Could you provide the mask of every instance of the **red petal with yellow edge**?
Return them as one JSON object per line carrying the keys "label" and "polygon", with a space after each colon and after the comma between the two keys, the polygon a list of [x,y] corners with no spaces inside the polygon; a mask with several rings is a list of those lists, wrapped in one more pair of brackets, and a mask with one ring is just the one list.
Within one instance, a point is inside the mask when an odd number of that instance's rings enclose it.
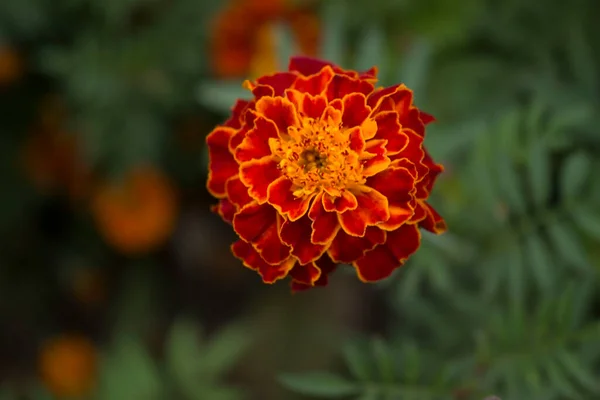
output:
{"label": "red petal with yellow edge", "polygon": [[260,238],[260,237],[268,228],[277,223],[276,216],[276,212],[269,204],[259,204],[256,202],[252,202],[243,207],[233,218],[233,226],[236,233],[247,242],[253,242]]}
{"label": "red petal with yellow edge", "polygon": [[293,194],[293,184],[291,180],[284,176],[281,176],[268,187],[268,194],[267,201],[280,213],[294,222],[306,214],[311,200],[314,196],[313,195],[300,198],[295,197]]}
{"label": "red petal with yellow edge", "polygon": [[243,184],[248,187],[248,194],[260,203],[263,203],[267,201],[268,193],[268,188],[271,183],[281,176],[281,174],[276,161],[270,156],[268,156],[261,159],[249,161],[240,165],[240,178]]}
{"label": "red petal with yellow edge", "polygon": [[444,169],[442,165],[434,163],[429,153],[425,149],[425,155],[423,161],[423,163],[429,170],[424,178],[417,186],[417,192],[416,197],[422,199],[428,197],[438,176],[442,173]]}
{"label": "red petal with yellow edge", "polygon": [[291,126],[297,126],[299,123],[294,105],[287,98],[279,97],[264,97],[257,101],[256,106],[257,113],[273,121],[281,134],[285,134],[287,132],[287,128]]}
{"label": "red petal with yellow edge", "polygon": [[385,242],[386,238],[386,232],[377,227],[371,226],[366,229],[365,237],[357,237],[348,235],[344,231],[340,231],[335,238],[328,249],[328,253],[332,260],[338,263],[352,263],[360,258],[368,251]]}
{"label": "red petal with yellow edge", "polygon": [[426,202],[421,200],[421,206],[426,210],[426,218],[419,222],[419,226],[425,229],[430,232],[437,234],[444,233],[447,229],[446,223],[443,218],[439,215],[437,211]]}
{"label": "red petal with yellow edge", "polygon": [[398,117],[397,113],[393,111],[388,111],[376,115],[375,120],[377,124],[377,132],[375,136],[376,139],[384,139],[388,141],[386,147],[388,155],[393,155],[403,150],[408,144],[409,139],[407,134],[403,133]]}
{"label": "red petal with yellow edge", "polygon": [[261,85],[265,85],[271,87],[274,92],[274,96],[283,96],[286,89],[290,88],[291,86],[297,78],[297,75],[287,72],[280,73],[276,73],[272,75],[264,76],[257,79],[257,83]]}
{"label": "red petal with yellow edge", "polygon": [[342,112],[339,110],[335,108],[330,104],[324,111],[322,115],[322,120],[327,121],[330,125],[334,126],[340,124],[342,120]]}
{"label": "red petal with yellow edge", "polygon": [[339,230],[340,228],[336,212],[327,212],[323,206],[322,196],[329,196],[327,195],[320,194],[314,200],[308,215],[312,221],[312,227],[311,242],[317,244],[327,244],[331,242]]}
{"label": "red petal with yellow edge", "polygon": [[399,88],[404,87],[409,90],[402,84],[392,86],[378,89],[373,92],[369,95],[367,99],[367,103],[374,111],[374,113],[379,112],[380,107],[382,102],[386,99],[388,99],[390,95],[396,92]]}
{"label": "red petal with yellow edge", "polygon": [[311,118],[317,119],[321,117],[327,105],[327,102],[325,97],[319,95],[317,96],[313,96],[307,93],[304,97],[301,106],[301,110],[304,116]]}
{"label": "red petal with yellow edge", "polygon": [[303,93],[294,89],[288,89],[285,93],[287,98],[293,103],[304,117],[316,119],[320,118],[322,116],[323,112],[327,105],[326,98],[320,95],[314,96],[307,93]]}
{"label": "red petal with yellow edge", "polygon": [[407,158],[401,158],[399,159],[394,159],[390,165],[390,168],[404,168],[408,170],[410,174],[416,182],[418,175],[417,169],[414,163]]}
{"label": "red petal with yellow edge", "polygon": [[295,264],[295,260],[291,257],[278,265],[270,265],[263,260],[255,249],[249,244],[241,240],[237,240],[231,247],[233,253],[238,259],[242,260],[243,264],[248,268],[257,271],[260,275],[264,283],[272,283],[287,276],[289,272]]}
{"label": "red petal with yellow edge", "polygon": [[[383,102],[386,100],[391,100],[393,104],[393,108],[398,114],[400,124],[404,127],[411,128],[420,136],[424,136],[424,129],[425,123],[421,118],[422,112],[417,109],[413,104],[413,92],[402,84],[387,88],[375,94],[369,99],[368,103],[373,107],[375,102],[379,103],[376,112],[381,112],[389,109],[390,102]],[[424,118],[431,117],[427,113]]]}
{"label": "red petal with yellow edge", "polygon": [[236,176],[229,179],[226,184],[226,190],[228,200],[239,208],[249,203],[253,200],[248,193],[248,189],[241,181],[238,176]]}
{"label": "red petal with yellow edge", "polygon": [[343,191],[341,196],[337,197],[332,196],[326,193],[323,196],[322,200],[323,206],[325,211],[330,212],[335,212],[342,213],[348,210],[353,210],[357,208],[358,204],[356,197],[352,192],[347,190]]}
{"label": "red petal with yellow edge", "polygon": [[265,261],[270,264],[273,265],[279,264],[286,260],[290,255],[290,248],[282,242],[279,236],[279,231],[282,221],[281,217],[277,215],[275,222],[266,228],[262,234],[255,239],[251,243]]}
{"label": "red petal with yellow edge", "polygon": [[332,63],[314,58],[310,57],[302,56],[291,57],[288,67],[288,71],[296,71],[305,76],[313,75],[319,72],[326,66],[334,67]]}
{"label": "red petal with yellow edge", "polygon": [[352,236],[364,236],[368,226],[374,225],[385,221],[389,219],[390,215],[388,207],[389,205],[386,197],[376,190],[365,187],[360,190],[353,192],[357,199],[358,205],[355,210],[350,210],[338,215],[339,221],[344,231]]}
{"label": "red petal with yellow edge", "polygon": [[372,282],[381,280],[390,276],[394,270],[400,267],[420,246],[420,234],[417,226],[413,224],[407,224],[395,231],[388,232],[385,244],[378,245],[375,249],[367,252],[364,256],[357,260],[354,264],[360,279],[365,282]]}
{"label": "red petal with yellow edge", "polygon": [[326,245],[313,244],[310,239],[311,237],[312,229],[311,225],[312,221],[306,216],[305,216],[294,222],[287,220],[281,225],[280,236],[283,242],[289,245],[292,249],[292,255],[296,257],[301,264],[307,264],[314,261],[323,255],[327,247]]}
{"label": "red petal with yellow edge", "polygon": [[296,80],[292,86],[292,88],[302,92],[308,93],[314,95],[318,95],[325,92],[328,84],[334,76],[334,73],[331,67],[326,67],[321,70],[313,75],[305,77],[300,77]]}
{"label": "red petal with yellow edge", "polygon": [[278,138],[278,130],[276,125],[272,121],[261,116],[259,116],[255,121],[255,127],[249,130],[242,142],[235,150],[235,156],[237,161],[241,163],[255,159],[259,159],[263,157],[272,154],[268,142],[269,138]]}
{"label": "red petal with yellow edge", "polygon": [[230,224],[232,223],[234,216],[237,211],[236,206],[227,199],[225,198],[220,200],[218,204],[211,207],[211,210],[221,216],[224,221]]}
{"label": "red petal with yellow edge", "polygon": [[320,268],[313,262],[312,262],[305,265],[297,264],[295,266],[290,272],[289,275],[292,277],[293,281],[307,286],[312,287],[319,278],[321,274]]}
{"label": "red petal with yellow edge", "polygon": [[225,126],[230,127],[236,129],[241,129],[243,119],[242,119],[244,111],[248,108],[250,102],[246,100],[238,99],[232,108],[232,114],[230,118],[224,123]]}
{"label": "red petal with yellow edge", "polygon": [[422,162],[425,155],[423,148],[423,138],[419,136],[413,131],[409,129],[404,129],[403,133],[408,136],[409,140],[407,146],[397,154],[389,156],[392,161],[400,159],[406,159],[414,164],[417,174],[417,180],[421,180],[428,172],[428,168]]}
{"label": "red petal with yellow edge", "polygon": [[386,170],[377,175],[370,177],[367,181],[367,185],[373,188],[385,196],[388,200],[390,205],[407,205],[413,199],[412,192],[415,184],[413,176],[410,173],[408,169],[400,167],[395,167]]}
{"label": "red petal with yellow edge", "polygon": [[414,209],[414,213],[410,219],[409,222],[412,224],[417,223],[421,221],[427,217],[427,211],[423,205],[423,201],[414,200],[412,202],[411,200],[411,205]]}
{"label": "red petal with yellow edge", "polygon": [[360,154],[366,147],[366,143],[361,131],[361,127],[355,127],[348,130],[348,135],[350,143],[349,144],[350,149]]}
{"label": "red petal with yellow edge", "polygon": [[364,95],[360,93],[351,93],[342,98],[343,108],[342,123],[345,128],[350,128],[361,125],[369,115],[371,111],[366,104],[366,99]]}
{"label": "red petal with yellow edge", "polygon": [[224,127],[218,127],[207,136],[206,142],[208,147],[209,157],[209,170],[207,186],[210,193],[216,197],[221,197],[225,196],[225,184],[227,180],[238,173],[238,165],[233,156],[229,150],[229,141],[235,132],[232,128]]}
{"label": "red petal with yellow edge", "polygon": [[256,101],[264,97],[273,97],[274,95],[274,91],[272,87],[265,85],[252,85],[251,88],[252,93]]}
{"label": "red petal with yellow edge", "polygon": [[374,86],[369,82],[365,80],[353,78],[349,76],[339,74],[334,76],[328,84],[326,93],[329,101],[336,99],[341,99],[350,94],[354,93],[367,95],[374,91]]}
{"label": "red petal with yellow edge", "polygon": [[[337,265],[331,261],[331,259],[325,254],[319,259],[314,263],[321,271],[319,278],[315,281],[313,285],[308,285],[299,281],[292,280],[291,284],[291,288],[293,293],[303,291],[310,289],[314,287],[322,287],[327,286],[328,282],[328,278],[331,273],[334,272],[337,267]],[[296,268],[300,265],[298,263],[295,268]]]}
{"label": "red petal with yellow edge", "polygon": [[426,125],[428,124],[436,121],[435,117],[429,114],[422,111],[420,113],[420,118],[424,125]]}

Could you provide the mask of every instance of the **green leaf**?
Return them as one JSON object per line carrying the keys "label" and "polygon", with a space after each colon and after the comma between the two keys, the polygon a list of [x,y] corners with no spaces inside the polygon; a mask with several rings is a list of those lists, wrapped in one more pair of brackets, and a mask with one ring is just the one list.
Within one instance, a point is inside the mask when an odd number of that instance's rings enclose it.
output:
{"label": "green leaf", "polygon": [[185,400],[240,400],[246,398],[243,390],[237,388],[229,387],[200,387],[195,393],[191,395],[189,399]]}
{"label": "green leaf", "polygon": [[530,186],[534,203],[535,205],[540,206],[544,205],[548,198],[551,182],[551,172],[549,159],[547,150],[543,143],[539,140],[533,140],[530,149],[528,160]]}
{"label": "green leaf", "polygon": [[561,176],[560,183],[562,195],[567,199],[571,199],[577,197],[584,189],[586,180],[591,170],[591,161],[588,155],[582,152],[579,152],[572,155],[566,160],[561,172]]}
{"label": "green leaf", "polygon": [[252,333],[248,331],[247,326],[240,324],[232,324],[222,329],[214,334],[211,339],[205,346],[201,361],[201,374],[205,380],[215,379],[221,376],[232,368],[252,341]]}
{"label": "green leaf", "polygon": [[[187,392],[193,392],[196,387],[195,382],[200,377],[199,370],[199,366],[202,362],[202,348],[200,342],[200,327],[194,322],[183,318],[176,321],[172,326],[166,341],[166,363],[168,370],[179,386]],[[193,384],[193,388],[189,389],[190,383]]]}
{"label": "green leaf", "polygon": [[100,372],[100,385],[99,389],[100,399],[131,399],[135,398],[154,399],[161,399],[164,389],[160,374],[153,360],[141,343],[139,339],[123,334],[118,336],[101,363]]}
{"label": "green leaf", "polygon": [[540,290],[545,293],[552,287],[552,261],[549,256],[549,250],[545,245],[541,238],[536,233],[530,233],[526,239],[526,251],[536,283]]}
{"label": "green leaf", "polygon": [[575,389],[571,383],[565,376],[559,367],[557,363],[553,360],[547,360],[545,363],[545,368],[553,387],[564,396],[570,399],[577,400],[582,398],[581,396]]}
{"label": "green leaf", "polygon": [[346,5],[338,0],[330,0],[324,3],[321,21],[328,21],[324,26],[320,54],[322,58],[335,64],[342,65],[345,52],[347,48],[344,22],[346,14]]}
{"label": "green leaf", "polygon": [[363,381],[368,381],[371,377],[369,369],[369,362],[364,353],[360,349],[357,343],[353,342],[347,342],[343,348],[343,355],[347,366],[352,376],[358,380]]}
{"label": "green leaf", "polygon": [[572,377],[575,380],[590,393],[600,394],[600,385],[597,378],[594,373],[584,366],[579,358],[575,356],[567,350],[560,350],[557,354],[557,358],[561,363],[565,371],[569,373]]}
{"label": "green leaf", "polygon": [[523,197],[523,192],[520,184],[519,177],[512,159],[507,154],[499,152],[496,156],[496,161],[495,165],[496,177],[498,183],[498,187],[502,196],[507,202],[510,207],[519,214],[523,214],[526,210],[525,201]]}
{"label": "green leaf", "polygon": [[520,310],[522,306],[524,297],[525,288],[523,272],[524,270],[524,264],[523,255],[520,246],[516,242],[512,243],[507,253],[508,265],[506,266],[508,269],[508,293],[511,305],[515,310]]}
{"label": "green leaf", "polygon": [[572,207],[569,211],[570,216],[572,217],[577,227],[589,235],[596,240],[600,240],[600,216],[587,207],[580,206],[578,207]]}
{"label": "green leaf", "polygon": [[197,100],[203,105],[217,112],[228,114],[234,105],[237,99],[250,99],[252,93],[242,87],[242,82],[236,81],[232,82],[206,82],[199,85],[197,92]]}
{"label": "green leaf", "polygon": [[385,72],[382,68],[384,64],[383,62],[385,55],[385,38],[384,33],[379,25],[372,25],[361,35],[362,39],[359,44],[353,68],[360,71],[367,70],[374,66],[378,67],[380,76],[386,76]]}
{"label": "green leaf", "polygon": [[588,272],[590,267],[586,252],[577,239],[577,235],[568,225],[557,219],[555,222],[549,224],[548,228],[548,232],[553,245],[564,262],[579,268],[583,272]]}
{"label": "green leaf", "polygon": [[393,382],[395,377],[393,354],[393,351],[381,338],[377,337],[373,338],[371,344],[374,358],[379,371],[379,374],[383,382]]}
{"label": "green leaf", "polygon": [[283,374],[279,379],[282,384],[289,389],[300,394],[311,396],[317,396],[325,398],[338,398],[358,394],[361,390],[356,384],[347,380],[339,375],[327,372],[311,372],[302,374]]}

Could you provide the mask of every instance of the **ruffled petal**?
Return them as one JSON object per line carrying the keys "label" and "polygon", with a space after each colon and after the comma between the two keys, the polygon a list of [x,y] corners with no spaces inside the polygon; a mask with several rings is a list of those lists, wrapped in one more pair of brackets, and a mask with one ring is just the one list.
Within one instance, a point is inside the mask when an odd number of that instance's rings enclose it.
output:
{"label": "ruffled petal", "polygon": [[247,242],[254,242],[272,225],[277,223],[276,216],[276,212],[269,204],[259,204],[255,201],[243,207],[233,218],[233,225],[234,229],[239,236]]}
{"label": "ruffled petal", "polygon": [[352,77],[346,75],[336,74],[330,81],[327,86],[326,94],[329,101],[336,99],[342,99],[346,96],[351,94],[353,95],[358,94],[369,95],[374,89],[373,84],[365,80]]}
{"label": "ruffled petal", "polygon": [[240,129],[242,125],[244,113],[249,106],[251,102],[247,100],[238,99],[234,105],[231,110],[232,112],[230,117],[224,124],[224,126],[229,127],[235,129]]}
{"label": "ruffled petal", "polygon": [[326,66],[332,67],[334,66],[332,63],[314,58],[310,57],[302,56],[291,57],[288,67],[288,71],[295,71],[300,73],[301,75],[308,76],[315,74],[319,72]]}
{"label": "ruffled petal", "polygon": [[257,84],[264,85],[271,87],[273,90],[273,96],[283,96],[286,89],[292,86],[292,85],[297,78],[297,75],[289,72],[274,73],[276,74],[261,77],[256,80]]}
{"label": "ruffled petal", "polygon": [[[328,278],[330,274],[334,272],[337,266],[326,254],[320,258],[316,261],[308,265],[313,265],[318,268],[319,268],[320,272],[318,279],[314,281],[312,285],[305,282],[305,281],[293,279],[291,283],[291,288],[293,293],[306,290],[315,287],[322,287],[328,285]],[[298,263],[295,268],[301,267]]]}
{"label": "ruffled petal", "polygon": [[226,222],[230,224],[232,223],[234,216],[237,211],[237,207],[231,202],[226,198],[224,198],[219,200],[217,204],[211,207],[211,211],[216,213]]}
{"label": "ruffled petal", "polygon": [[264,283],[271,284],[281,279],[286,277],[296,262],[292,257],[277,265],[270,265],[263,260],[260,255],[250,244],[245,242],[242,240],[238,240],[233,244],[231,248],[234,255],[243,262],[244,266],[259,273]]}
{"label": "ruffled petal", "polygon": [[364,236],[367,227],[386,221],[390,217],[388,199],[379,192],[373,189],[367,187],[363,187],[353,192],[357,199],[358,207],[354,210],[348,210],[343,213],[339,214],[339,221],[344,231],[352,236]]}
{"label": "ruffled petal", "polygon": [[329,196],[325,194],[320,194],[314,200],[308,215],[312,222],[311,242],[317,244],[329,244],[340,229],[337,214],[334,212],[327,212],[324,208],[322,197]]}
{"label": "ruffled petal", "polygon": [[409,221],[414,213],[411,202],[414,198],[414,178],[411,174],[408,169],[400,167],[393,167],[382,172],[372,177],[367,181],[367,185],[375,189],[381,193],[388,199],[390,214],[390,218],[386,221],[378,225],[381,229],[390,230],[395,230],[401,225]]}
{"label": "ruffled petal", "polygon": [[226,187],[227,199],[232,203],[239,208],[251,202],[253,199],[248,193],[248,189],[240,180],[239,176],[236,176],[229,179],[226,183]]}
{"label": "ruffled petal", "polygon": [[278,129],[274,122],[260,115],[255,121],[255,126],[247,132],[243,140],[235,150],[235,157],[238,162],[241,163],[255,159],[259,159],[263,157],[272,154],[268,143],[270,138],[278,138]]}
{"label": "ruffled petal", "polygon": [[425,229],[430,232],[437,234],[443,233],[447,230],[447,226],[444,220],[433,207],[424,201],[419,202],[426,212],[426,216],[421,222],[420,220],[419,226]]}
{"label": "ruffled petal", "polygon": [[393,111],[386,111],[375,116],[375,120],[377,124],[377,132],[374,139],[382,139],[387,140],[386,151],[387,149],[387,155],[391,155],[396,154],[403,150],[408,144],[409,138],[402,130],[397,113]]}
{"label": "ruffled petal", "polygon": [[379,140],[372,140],[366,143],[366,149],[361,155],[363,171],[362,172],[363,176],[368,177],[378,174],[388,168],[391,163],[391,161],[387,154],[386,145],[387,147],[387,140],[381,139]]}
{"label": "ruffled petal", "polygon": [[386,242],[377,246],[372,250],[368,252],[354,263],[359,279],[365,282],[372,282],[381,280],[390,276],[394,270],[402,266],[407,259],[419,248],[421,236],[417,226],[413,224],[406,224],[397,230],[389,232],[387,234]]}
{"label": "ruffled petal", "polygon": [[326,250],[328,246],[311,243],[311,237],[312,229],[311,225],[312,221],[306,216],[305,216],[296,221],[286,220],[281,227],[280,234],[282,241],[292,248],[292,255],[296,257],[301,264],[307,264],[316,260],[321,257]]}
{"label": "ruffled petal", "polygon": [[238,165],[229,149],[229,142],[236,130],[226,127],[218,127],[208,135],[206,140],[209,154],[209,168],[207,188],[212,195],[218,198],[226,196],[225,189],[225,185],[227,180],[238,173]]}
{"label": "ruffled petal", "polygon": [[328,212],[333,212],[342,213],[348,210],[355,210],[358,206],[358,202],[356,197],[350,190],[346,190],[341,193],[341,196],[332,196],[326,193],[323,196],[322,201],[324,210]]}
{"label": "ruffled petal", "polygon": [[304,77],[300,76],[293,84],[292,88],[304,93],[308,93],[312,95],[318,95],[324,93],[326,89],[328,84],[334,77],[334,73],[331,67],[327,66],[321,70],[317,72],[312,75]]}
{"label": "ruffled petal", "polygon": [[284,97],[264,97],[256,102],[256,109],[257,115],[262,116],[274,122],[279,130],[280,135],[286,134],[289,126],[298,126],[299,124],[294,104]]}
{"label": "ruffled petal", "polygon": [[327,105],[327,101],[325,97],[321,95],[314,96],[308,93],[304,93],[293,89],[288,89],[285,93],[287,98],[296,106],[302,116],[309,118],[318,119],[321,117]]}
{"label": "ruffled petal", "polygon": [[251,160],[240,165],[240,178],[242,183],[247,186],[249,195],[261,203],[267,202],[268,192],[268,188],[271,183],[281,176],[281,172],[278,167],[277,163],[270,155],[257,160]]}
{"label": "ruffled petal", "polygon": [[292,221],[295,221],[305,215],[309,207],[311,199],[315,196],[311,195],[298,198],[294,196],[293,192],[294,186],[291,180],[285,176],[281,176],[273,182],[268,188],[268,194],[267,201],[281,214],[285,216]]}
{"label": "ruffled petal", "polygon": [[343,107],[342,123],[345,128],[350,128],[360,126],[370,114],[371,110],[366,104],[366,99],[364,95],[365,94],[353,92],[343,97],[342,101]]}
{"label": "ruffled petal", "polygon": [[349,264],[364,256],[365,252],[372,250],[376,246],[385,242],[386,238],[386,232],[375,226],[367,227],[364,237],[351,236],[344,232],[343,230],[339,231],[328,250],[328,254],[334,262],[341,263],[345,263]]}

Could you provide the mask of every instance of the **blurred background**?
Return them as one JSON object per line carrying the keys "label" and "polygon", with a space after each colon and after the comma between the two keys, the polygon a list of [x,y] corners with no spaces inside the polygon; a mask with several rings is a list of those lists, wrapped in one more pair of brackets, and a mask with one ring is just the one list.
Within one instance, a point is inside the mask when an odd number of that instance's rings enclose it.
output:
{"label": "blurred background", "polygon": [[[0,400],[92,399],[97,400],[285,400],[321,398],[424,400],[479,400],[494,394],[505,400],[600,400],[600,181],[600,3],[594,0],[460,0],[54,0],[0,0]],[[286,282],[268,286],[230,254],[233,231],[208,209],[215,202],[206,191],[207,160],[204,139],[215,125],[224,121],[236,98],[249,96],[241,87],[242,80],[284,69],[293,53],[322,57],[350,70],[378,66],[383,86],[403,82],[414,90],[417,105],[438,118],[428,131],[427,148],[447,168],[434,191],[432,203],[448,221],[449,232],[439,238],[424,234],[422,247],[408,264],[383,283],[361,284],[349,266],[335,273],[329,287],[291,296]]]}

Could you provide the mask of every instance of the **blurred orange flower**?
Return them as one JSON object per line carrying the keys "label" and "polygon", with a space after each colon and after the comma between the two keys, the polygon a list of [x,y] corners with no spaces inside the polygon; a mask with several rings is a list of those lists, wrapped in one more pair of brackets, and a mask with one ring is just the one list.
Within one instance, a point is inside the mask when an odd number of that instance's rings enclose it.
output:
{"label": "blurred orange flower", "polygon": [[136,254],[145,253],[158,247],[168,239],[174,228],[178,210],[176,195],[173,187],[166,176],[155,168],[147,166],[131,170],[121,182],[109,182],[99,187],[92,198],[92,210],[100,232],[108,243],[120,251],[127,254]]}
{"label": "blurred orange flower", "polygon": [[94,344],[86,338],[78,335],[61,335],[50,340],[43,345],[39,357],[39,369],[43,383],[52,394],[58,398],[67,398],[80,397],[88,394],[96,383],[97,371],[97,354]]}
{"label": "blurred orange flower", "polygon": [[55,96],[49,96],[42,101],[38,115],[38,120],[32,129],[31,134],[25,141],[22,154],[22,162],[27,176],[34,186],[39,190],[46,193],[54,193],[64,191],[71,199],[80,199],[86,195],[91,176],[89,169],[80,153],[77,135],[64,129],[66,118],[66,110],[60,99]]}
{"label": "blurred orange flower", "polygon": [[19,79],[23,73],[23,62],[19,53],[13,48],[7,45],[0,45],[0,86],[8,85]]}
{"label": "blurred orange flower", "polygon": [[212,48],[212,58],[214,73],[221,78],[230,79],[250,77],[254,78],[276,72],[277,68],[276,40],[274,28],[276,23],[281,22],[289,24],[301,53],[310,56],[316,55],[319,38],[319,20],[312,10],[300,7],[289,0],[232,0],[221,12],[216,18],[213,29]]}

